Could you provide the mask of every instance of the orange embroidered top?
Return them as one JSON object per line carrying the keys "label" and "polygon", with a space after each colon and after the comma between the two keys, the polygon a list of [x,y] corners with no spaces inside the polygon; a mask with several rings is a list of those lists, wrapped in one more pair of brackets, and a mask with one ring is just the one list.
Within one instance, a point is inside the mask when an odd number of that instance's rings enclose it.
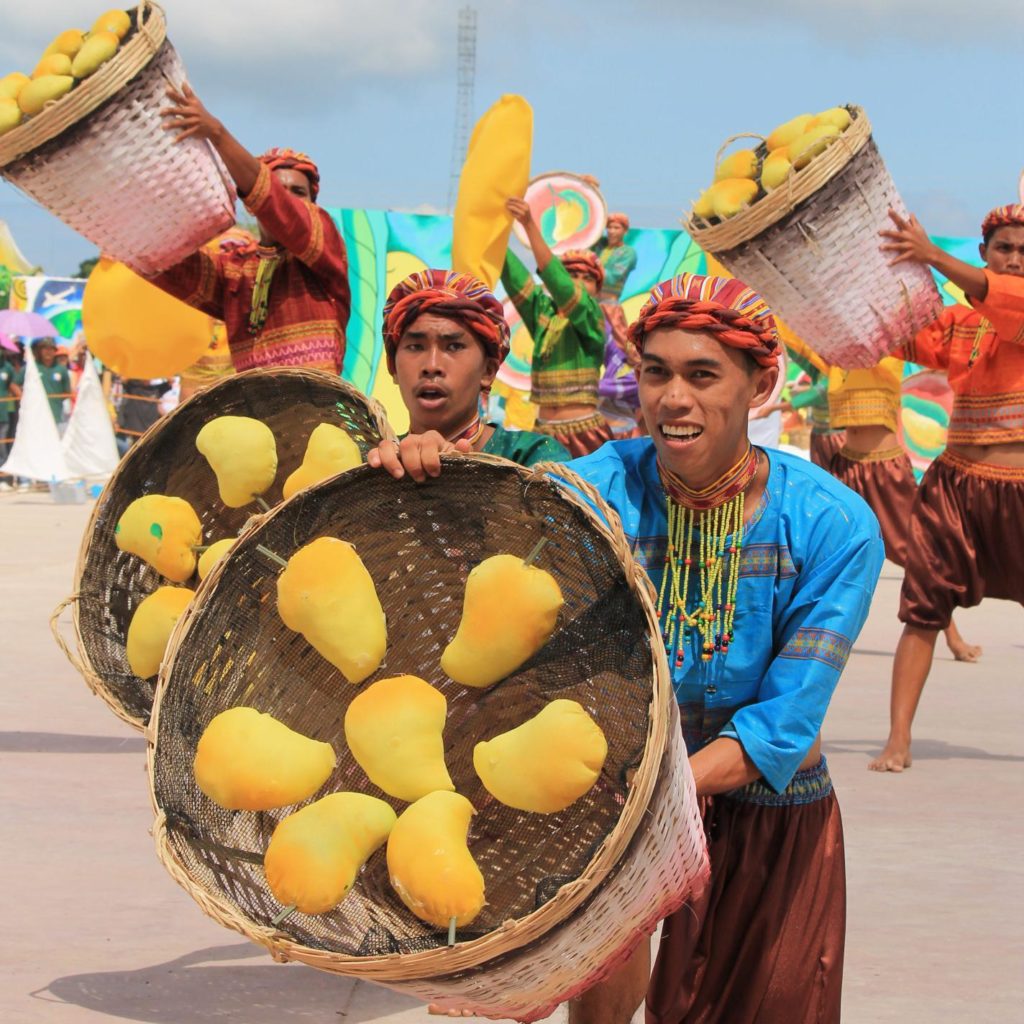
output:
{"label": "orange embroidered top", "polygon": [[830,366],[828,389],[829,417],[831,426],[836,429],[861,426],[883,426],[895,433],[898,429],[901,403],[901,385],[903,374],[903,361],[893,357],[885,357],[875,366],[868,369],[844,370]]}
{"label": "orange embroidered top", "polygon": [[[351,301],[346,248],[334,221],[325,210],[285,189],[263,163],[255,184],[244,200],[245,206],[279,243],[277,248],[251,244],[229,251],[200,250],[150,280],[165,291],[225,322],[232,361],[236,370],[273,366],[303,366],[341,374]],[[255,306],[261,306],[261,316],[254,313]]]}
{"label": "orange embroidered top", "polygon": [[994,273],[985,270],[989,290],[984,302],[975,303],[973,308],[961,305],[948,307],[913,339],[896,350],[896,354],[907,360],[946,372],[954,395],[954,405],[948,432],[948,445],[983,445],[1024,442],[1024,278]]}

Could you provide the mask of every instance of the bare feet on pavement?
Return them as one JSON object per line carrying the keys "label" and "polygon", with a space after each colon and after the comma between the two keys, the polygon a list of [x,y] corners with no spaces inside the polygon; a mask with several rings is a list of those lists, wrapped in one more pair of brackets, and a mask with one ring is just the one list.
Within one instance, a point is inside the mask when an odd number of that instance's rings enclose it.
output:
{"label": "bare feet on pavement", "polygon": [[909,737],[906,741],[895,740],[891,735],[882,753],[868,765],[869,770],[881,772],[901,772],[912,766]]}
{"label": "bare feet on pavement", "polygon": [[957,641],[947,640],[947,645],[956,662],[974,663],[978,661],[982,654],[983,650],[981,646],[969,644],[961,638]]}

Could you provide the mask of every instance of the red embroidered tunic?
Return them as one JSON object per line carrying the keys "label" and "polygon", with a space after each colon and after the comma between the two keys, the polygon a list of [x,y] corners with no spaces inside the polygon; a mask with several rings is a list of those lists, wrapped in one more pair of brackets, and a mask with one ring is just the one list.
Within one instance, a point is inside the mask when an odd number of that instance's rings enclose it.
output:
{"label": "red embroidered tunic", "polygon": [[[233,365],[236,370],[275,366],[303,366],[341,374],[351,302],[346,248],[335,223],[322,208],[287,191],[263,164],[255,184],[243,203],[278,243],[278,247],[251,245],[227,252],[197,251],[180,263],[151,278],[152,283],[194,307],[225,322]],[[265,322],[254,331],[250,326],[254,289],[261,262],[279,259],[271,277]]]}

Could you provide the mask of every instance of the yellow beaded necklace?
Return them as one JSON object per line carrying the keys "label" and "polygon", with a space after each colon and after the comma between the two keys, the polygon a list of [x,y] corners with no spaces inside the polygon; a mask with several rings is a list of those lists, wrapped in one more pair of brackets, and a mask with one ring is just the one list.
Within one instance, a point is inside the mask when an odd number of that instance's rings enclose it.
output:
{"label": "yellow beaded necklace", "polygon": [[[742,458],[709,487],[695,491],[659,462],[658,469],[666,495],[668,526],[665,565],[659,596],[659,613],[670,663],[681,669],[691,630],[696,629],[702,640],[701,661],[710,662],[715,654],[726,655],[734,635],[735,608],[744,531],[744,495],[757,471],[758,459],[756,450],[749,445]],[[699,532],[699,571],[698,602],[691,611],[686,608],[693,562],[695,530]]]}

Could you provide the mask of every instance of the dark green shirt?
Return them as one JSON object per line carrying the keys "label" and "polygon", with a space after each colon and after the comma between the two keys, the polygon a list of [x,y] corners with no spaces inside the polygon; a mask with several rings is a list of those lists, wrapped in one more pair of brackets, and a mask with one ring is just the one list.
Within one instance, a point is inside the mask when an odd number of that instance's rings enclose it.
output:
{"label": "dark green shirt", "polygon": [[49,367],[45,367],[40,363],[38,369],[45,390],[48,396],[52,415],[58,424],[62,422],[63,416],[63,401],[71,396],[71,381],[68,369],[55,363]]}
{"label": "dark green shirt", "polygon": [[11,391],[11,384],[19,384],[18,372],[8,361],[2,361],[0,365],[0,424],[7,424],[16,408],[17,403]]}
{"label": "dark green shirt", "polygon": [[528,431],[510,431],[496,425],[492,435],[481,451],[485,453],[505,458],[526,468],[542,461],[565,462],[571,459],[569,452],[559,443],[549,436]]}

